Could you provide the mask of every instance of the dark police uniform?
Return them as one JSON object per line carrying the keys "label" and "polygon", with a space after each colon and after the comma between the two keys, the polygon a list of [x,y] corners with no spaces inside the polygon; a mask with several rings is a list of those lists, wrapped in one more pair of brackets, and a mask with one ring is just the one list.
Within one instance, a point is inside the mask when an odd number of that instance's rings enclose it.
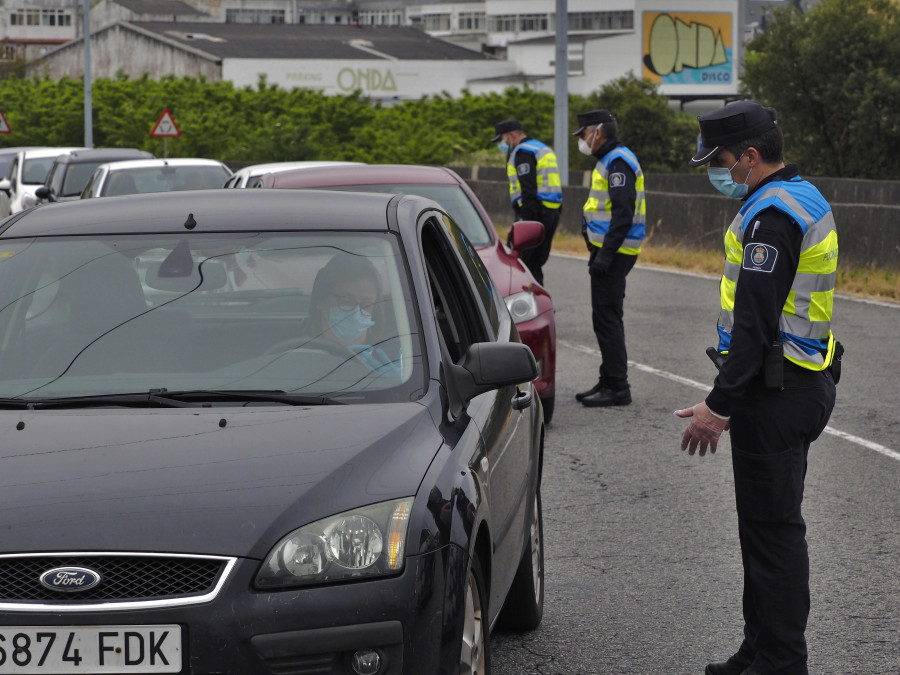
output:
{"label": "dark police uniform", "polygon": [[[627,354],[624,330],[624,302],[627,276],[635,264],[644,238],[645,208],[643,172],[635,155],[616,138],[610,138],[593,155],[598,161],[593,173],[591,191],[583,209],[583,232],[588,246],[593,328],[601,353],[598,383],[593,389],[577,394],[575,398],[587,406],[625,405],[632,402],[627,374]],[[598,110],[578,115],[579,129],[577,135],[585,127],[614,120],[608,111]]]}
{"label": "dark police uniform", "polygon": [[[511,149],[507,157],[507,173],[509,182],[511,203],[517,221],[528,220],[542,222],[545,232],[542,242],[538,246],[522,251],[520,255],[522,261],[540,284],[544,283],[542,267],[548,260],[554,235],[559,223],[562,203],[562,190],[556,155],[550,147],[541,142],[527,136]],[[522,125],[516,120],[505,120],[496,124],[494,143],[505,133],[516,130],[522,131]]]}
{"label": "dark police uniform", "polygon": [[[810,606],[809,562],[801,507],[809,446],[823,432],[835,403],[835,372],[842,349],[830,330],[837,252],[837,235],[830,207],[814,187],[799,177],[796,165],[788,165],[765,178],[751,190],[726,235],[726,267],[720,286],[722,308],[718,324],[719,373],[705,403],[713,413],[730,418],[730,435],[744,581],[743,601],[744,639],[737,653],[728,662],[707,665],[707,675],[807,675],[807,649],[804,635]],[[757,103],[744,100],[699,118],[703,145],[691,163],[703,165],[725,146],[753,138],[774,128],[774,118]]]}

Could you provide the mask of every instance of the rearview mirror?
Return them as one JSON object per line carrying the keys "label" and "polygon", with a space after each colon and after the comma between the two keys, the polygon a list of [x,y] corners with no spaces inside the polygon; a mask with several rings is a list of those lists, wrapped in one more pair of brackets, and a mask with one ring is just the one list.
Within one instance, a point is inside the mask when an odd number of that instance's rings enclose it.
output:
{"label": "rearview mirror", "polygon": [[543,242],[545,234],[545,229],[543,224],[537,221],[519,221],[512,224],[509,240],[514,254],[520,255],[523,250],[537,246]]}
{"label": "rearview mirror", "polygon": [[523,343],[474,343],[467,351],[460,365],[454,365],[451,369],[451,376],[454,380],[456,391],[463,401],[467,402],[477,395],[506,386],[533,381],[538,375],[537,365],[531,349]]}

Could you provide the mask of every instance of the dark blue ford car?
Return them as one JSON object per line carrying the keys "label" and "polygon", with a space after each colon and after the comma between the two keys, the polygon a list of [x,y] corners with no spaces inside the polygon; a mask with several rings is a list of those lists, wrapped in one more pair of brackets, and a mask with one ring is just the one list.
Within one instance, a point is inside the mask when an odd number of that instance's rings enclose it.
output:
{"label": "dark blue ford car", "polygon": [[384,674],[485,673],[490,669],[489,632],[498,620],[522,631],[539,625],[543,603],[543,549],[540,494],[543,424],[533,355],[519,339],[504,301],[467,239],[435,201],[402,195],[273,190],[212,190],[84,200],[28,210],[0,224],[0,673]]}

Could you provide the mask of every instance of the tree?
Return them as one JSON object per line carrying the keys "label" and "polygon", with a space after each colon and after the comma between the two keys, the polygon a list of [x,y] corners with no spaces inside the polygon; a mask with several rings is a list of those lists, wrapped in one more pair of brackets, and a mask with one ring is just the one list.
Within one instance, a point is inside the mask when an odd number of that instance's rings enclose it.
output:
{"label": "tree", "polygon": [[[596,92],[578,101],[571,101],[570,108],[574,114],[570,124],[575,124],[575,113],[600,108],[607,109],[616,116],[619,128],[618,136],[637,156],[644,171],[649,173],[684,172],[688,170],[688,161],[695,151],[698,131],[697,121],[692,115],[675,110],[670,104],[668,98],[657,93],[657,85],[647,80],[639,80],[632,73],[604,85]],[[570,140],[570,157],[575,158],[572,163],[572,169],[592,169],[596,163],[595,158],[582,156],[577,150],[577,138]]]}
{"label": "tree", "polygon": [[821,0],[803,15],[793,8],[776,11],[766,29],[747,44],[743,85],[753,98],[776,108],[786,141],[786,160],[799,162],[804,173],[810,175],[880,179],[900,179],[900,3],[896,0]]}

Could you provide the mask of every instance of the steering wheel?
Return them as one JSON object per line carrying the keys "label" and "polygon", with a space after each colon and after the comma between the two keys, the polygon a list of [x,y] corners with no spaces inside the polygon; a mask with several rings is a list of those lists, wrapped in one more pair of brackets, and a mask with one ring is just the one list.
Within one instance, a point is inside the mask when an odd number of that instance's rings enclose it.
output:
{"label": "steering wheel", "polygon": [[332,341],[322,338],[300,338],[296,337],[281,341],[265,350],[264,355],[269,355],[278,354],[297,349],[306,349],[316,351],[326,352],[330,354],[346,360],[351,358],[355,355],[345,347]]}

